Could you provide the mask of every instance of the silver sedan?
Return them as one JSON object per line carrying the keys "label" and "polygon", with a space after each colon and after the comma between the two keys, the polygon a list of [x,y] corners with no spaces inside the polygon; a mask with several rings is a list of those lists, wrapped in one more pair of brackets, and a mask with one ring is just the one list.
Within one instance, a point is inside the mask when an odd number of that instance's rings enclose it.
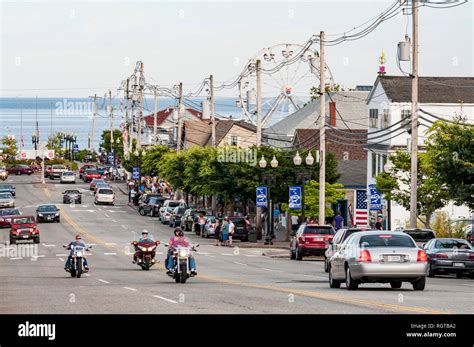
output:
{"label": "silver sedan", "polygon": [[0,208],[10,207],[15,207],[15,200],[12,195],[11,193],[0,193]]}
{"label": "silver sedan", "polygon": [[329,283],[331,288],[339,288],[344,281],[348,290],[356,290],[361,283],[390,283],[392,288],[400,288],[403,282],[410,282],[415,290],[424,290],[428,266],[426,252],[418,247],[412,237],[401,232],[383,231],[366,231],[352,234],[346,241],[342,243],[339,249],[329,260]]}

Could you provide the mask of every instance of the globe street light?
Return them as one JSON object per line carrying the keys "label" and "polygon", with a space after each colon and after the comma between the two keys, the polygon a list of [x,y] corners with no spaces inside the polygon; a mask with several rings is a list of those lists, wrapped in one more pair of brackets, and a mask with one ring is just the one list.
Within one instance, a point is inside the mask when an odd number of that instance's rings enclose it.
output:
{"label": "globe street light", "polygon": [[273,202],[271,198],[271,185],[276,184],[276,168],[278,167],[279,163],[275,155],[273,157],[270,163],[271,171],[265,173],[264,170],[267,166],[267,162],[262,154],[262,156],[259,165],[262,170],[261,176],[262,180],[268,187],[268,199],[267,218],[266,223],[267,227],[267,231],[265,239],[265,244],[273,244],[274,233],[273,212]]}
{"label": "globe street light", "polygon": [[[390,230],[391,228],[391,201],[390,199],[386,199],[387,201],[387,222],[386,229]],[[390,174],[395,166],[393,164],[389,159],[385,164],[383,168],[385,173]]]}

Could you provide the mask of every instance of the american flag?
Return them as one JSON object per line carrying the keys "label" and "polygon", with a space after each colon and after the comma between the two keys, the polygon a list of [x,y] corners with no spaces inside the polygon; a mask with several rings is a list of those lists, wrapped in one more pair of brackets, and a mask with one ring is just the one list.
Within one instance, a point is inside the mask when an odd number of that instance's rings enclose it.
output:
{"label": "american flag", "polygon": [[364,226],[368,225],[368,221],[367,200],[367,192],[364,190],[357,190],[356,195],[355,221],[355,225],[358,226]]}

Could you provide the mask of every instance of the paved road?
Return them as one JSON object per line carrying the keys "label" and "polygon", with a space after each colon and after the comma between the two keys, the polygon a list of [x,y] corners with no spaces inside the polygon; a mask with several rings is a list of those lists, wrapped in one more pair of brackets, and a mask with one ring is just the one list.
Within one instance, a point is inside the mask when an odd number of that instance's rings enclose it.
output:
{"label": "paved road", "polygon": [[[159,223],[155,218],[139,216],[135,210],[127,205],[126,197],[116,188],[118,200],[115,206],[95,206],[87,185],[79,183],[74,186],[85,190],[82,205],[62,205],[61,192],[72,185],[62,185],[57,181],[49,181],[43,187],[38,176],[14,176],[8,180],[17,186],[17,205],[25,213],[33,213],[37,204],[50,202],[58,204],[62,210],[61,223],[40,224],[41,243],[37,248],[37,257],[3,255],[0,259],[0,313],[253,313],[474,313],[474,281],[467,278],[459,279],[448,277],[428,279],[424,292],[414,292],[409,284],[404,283],[402,289],[391,289],[389,285],[363,284],[358,291],[349,292],[344,288],[330,290],[322,262],[317,259],[309,259],[301,262],[265,257],[260,249],[229,248],[215,247],[212,240],[205,240],[189,235],[192,241],[201,243],[197,254],[198,276],[189,280],[186,284],[177,284],[164,273],[161,263],[147,272],[132,264],[129,243],[146,228],[157,239],[165,241],[172,235],[172,229]],[[66,253],[61,245],[70,242],[78,232],[82,234],[85,241],[94,245],[88,260],[92,269],[88,275],[80,279],[71,278],[63,269]],[[2,229],[0,233],[0,244],[4,253],[9,229]],[[166,248],[158,246],[158,258],[163,262]],[[23,251],[36,246],[25,244],[20,246]]]}

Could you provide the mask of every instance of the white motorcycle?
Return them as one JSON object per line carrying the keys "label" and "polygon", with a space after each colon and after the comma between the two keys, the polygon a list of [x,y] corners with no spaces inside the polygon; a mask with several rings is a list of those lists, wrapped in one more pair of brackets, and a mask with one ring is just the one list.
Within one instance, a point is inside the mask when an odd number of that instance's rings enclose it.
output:
{"label": "white motorcycle", "polygon": [[89,250],[92,246],[87,247],[76,245],[71,245],[70,247],[67,245],[63,245],[63,247],[71,250],[71,259],[69,269],[72,278],[73,277],[80,278],[84,272],[84,268],[85,252]]}
{"label": "white motorcycle", "polygon": [[[176,283],[185,283],[188,278],[192,277],[190,263],[192,251],[197,251],[196,248],[200,245],[196,243],[196,245],[188,247],[179,246],[171,250],[172,252],[174,264],[171,274],[168,275],[173,278],[174,278]],[[169,244],[165,244],[166,247],[169,247]]]}

